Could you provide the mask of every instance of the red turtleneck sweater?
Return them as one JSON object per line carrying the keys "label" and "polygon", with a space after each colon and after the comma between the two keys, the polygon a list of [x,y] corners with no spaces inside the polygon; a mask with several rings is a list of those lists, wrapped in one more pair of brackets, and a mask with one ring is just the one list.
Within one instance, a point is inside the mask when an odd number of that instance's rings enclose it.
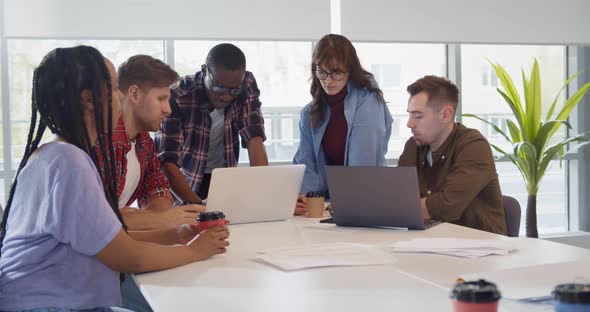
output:
{"label": "red turtleneck sweater", "polygon": [[344,113],[344,100],[347,94],[347,87],[345,86],[340,92],[334,95],[326,95],[327,103],[331,110],[329,119],[322,141],[322,146],[327,158],[326,161],[327,165],[334,165],[343,166],[344,162],[348,128],[346,119]]}

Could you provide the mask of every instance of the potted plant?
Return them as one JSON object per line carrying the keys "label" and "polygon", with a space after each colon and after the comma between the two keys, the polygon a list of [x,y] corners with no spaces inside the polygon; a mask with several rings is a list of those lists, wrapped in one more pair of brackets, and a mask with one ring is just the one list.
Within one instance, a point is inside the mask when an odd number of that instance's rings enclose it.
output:
{"label": "potted plant", "polygon": [[519,170],[524,180],[528,195],[526,213],[526,236],[538,238],[536,199],[540,184],[551,160],[558,159],[562,161],[569,143],[579,142],[575,147],[588,143],[588,132],[568,137],[550,145],[551,138],[563,125],[570,129],[571,127],[567,120],[571,112],[590,88],[590,82],[585,84],[580,88],[557,110],[557,104],[562,92],[572,80],[576,78],[579,74],[574,75],[568,79],[558,93],[544,119],[542,119],[541,80],[538,62],[535,58],[531,73],[528,79],[522,69],[524,100],[523,102],[512,79],[501,65],[490,62],[504,90],[497,88],[498,93],[502,96],[512,111],[516,122],[505,118],[508,134],[484,118],[471,114],[463,114],[463,116],[475,118],[492,126],[494,130],[512,144],[514,150],[506,152],[494,144],[490,145],[504,157],[507,157]]}

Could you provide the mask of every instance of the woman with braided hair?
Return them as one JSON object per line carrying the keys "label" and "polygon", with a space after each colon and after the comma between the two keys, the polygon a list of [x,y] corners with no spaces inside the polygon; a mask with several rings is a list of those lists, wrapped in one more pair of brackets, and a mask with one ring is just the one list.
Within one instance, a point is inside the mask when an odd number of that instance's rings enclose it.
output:
{"label": "woman with braided hair", "polygon": [[[224,225],[203,232],[194,240],[198,230],[192,227],[148,232],[127,232],[118,208],[114,158],[105,168],[105,186],[97,169],[97,158],[108,159],[106,153],[113,153],[112,131],[120,114],[119,93],[114,65],[92,47],[80,46],[72,48],[58,48],[47,54],[34,72],[31,122],[25,153],[10,191],[0,231],[0,311],[75,311],[79,310],[106,311],[121,304],[119,272],[142,272],[166,269],[205,259],[213,255],[225,252],[229,233]],[[57,136],[53,141],[39,146],[46,127]],[[100,146],[101,155],[96,154],[95,144]],[[160,245],[181,243],[173,246]]]}

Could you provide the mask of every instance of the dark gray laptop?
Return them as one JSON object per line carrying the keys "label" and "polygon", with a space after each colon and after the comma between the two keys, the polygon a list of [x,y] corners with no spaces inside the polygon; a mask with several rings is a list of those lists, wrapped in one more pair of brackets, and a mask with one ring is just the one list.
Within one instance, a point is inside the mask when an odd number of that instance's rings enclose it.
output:
{"label": "dark gray laptop", "polygon": [[425,229],[433,224],[425,224],[421,214],[421,208],[416,167],[360,167],[326,166],[331,205],[332,204],[335,224],[342,226],[387,227],[396,227],[420,230]]}

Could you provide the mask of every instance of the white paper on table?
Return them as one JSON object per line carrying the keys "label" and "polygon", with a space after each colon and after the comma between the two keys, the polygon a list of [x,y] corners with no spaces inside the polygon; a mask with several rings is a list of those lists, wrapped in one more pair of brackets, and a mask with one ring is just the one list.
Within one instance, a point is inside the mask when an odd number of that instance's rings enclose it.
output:
{"label": "white paper on table", "polygon": [[474,259],[490,255],[507,255],[512,251],[516,250],[515,244],[509,239],[498,239],[480,240],[468,239],[446,238],[420,238],[407,241],[403,241],[392,244],[393,251],[400,253],[431,253],[454,256]]}
{"label": "white paper on table", "polygon": [[466,258],[471,259],[476,259],[492,255],[508,255],[508,253],[504,254],[500,252],[490,251],[459,251],[455,250],[445,251],[401,251],[395,250],[396,253],[428,253],[442,255],[458,257]]}
{"label": "white paper on table", "polygon": [[460,276],[465,280],[474,280],[482,278],[486,280],[497,284],[503,298],[519,300],[524,300],[532,298],[550,297],[553,288],[559,284],[578,282],[587,283],[590,279],[590,264],[586,261],[574,261],[530,266],[491,272],[467,274]]}
{"label": "white paper on table", "polygon": [[378,265],[394,263],[396,261],[395,257],[386,251],[384,247],[364,244],[350,243],[334,243],[316,244],[298,247],[290,247],[276,248],[259,251],[255,259],[278,267],[287,271],[321,267],[336,266],[351,266]]}

